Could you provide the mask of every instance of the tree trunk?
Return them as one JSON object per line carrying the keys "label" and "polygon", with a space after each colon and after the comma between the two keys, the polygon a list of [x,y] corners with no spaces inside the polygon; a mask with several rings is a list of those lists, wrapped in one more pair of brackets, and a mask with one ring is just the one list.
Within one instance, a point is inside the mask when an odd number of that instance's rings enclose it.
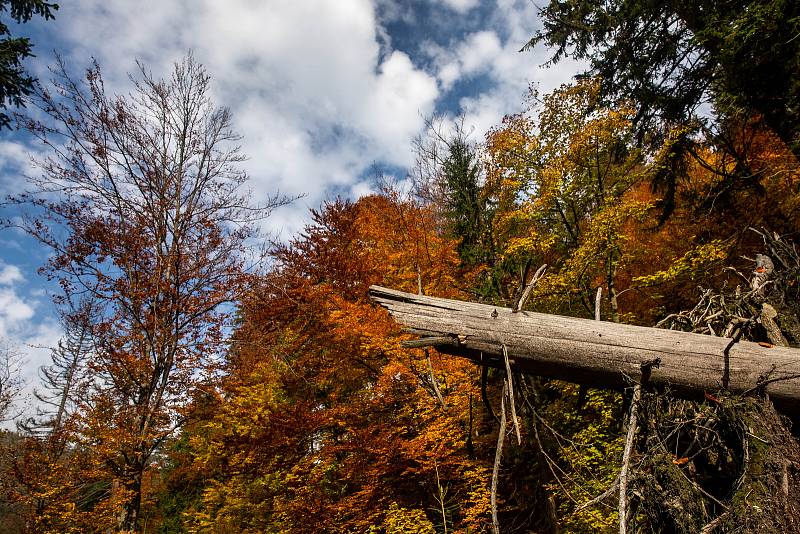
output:
{"label": "tree trunk", "polygon": [[513,368],[523,372],[603,388],[620,388],[635,382],[647,382],[650,387],[667,389],[677,395],[689,398],[703,397],[704,393],[723,389],[723,376],[727,378],[728,389],[733,393],[763,391],[769,395],[778,409],[789,415],[800,415],[800,350],[703,335],[529,312],[512,313],[511,309],[423,296],[372,286],[369,291],[372,299],[389,310],[396,320],[418,334],[439,338],[429,344],[443,352],[465,357],[484,365],[503,367],[502,345],[507,347]]}
{"label": "tree trunk", "polygon": [[123,486],[127,493],[127,497],[123,507],[120,527],[121,531],[134,533],[139,531],[139,525],[142,495],[142,487],[143,469],[137,469],[129,478],[123,481]]}

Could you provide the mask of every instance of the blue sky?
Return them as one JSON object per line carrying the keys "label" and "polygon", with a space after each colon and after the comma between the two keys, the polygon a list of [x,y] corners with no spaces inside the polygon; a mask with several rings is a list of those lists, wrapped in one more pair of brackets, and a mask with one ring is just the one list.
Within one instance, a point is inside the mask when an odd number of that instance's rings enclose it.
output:
{"label": "blue sky", "polygon": [[[303,226],[309,208],[336,194],[355,197],[371,192],[371,169],[375,164],[401,175],[414,159],[410,140],[424,128],[424,117],[434,113],[463,114],[478,140],[507,113],[518,111],[531,82],[545,92],[569,80],[578,67],[568,62],[544,70],[547,51],[517,52],[538,27],[536,4],[528,0],[151,0],[76,0],[63,3],[54,22],[33,21],[17,30],[32,37],[37,57],[28,61],[29,70],[46,83],[54,49],[64,57],[69,68],[78,74],[96,57],[113,92],[126,92],[137,58],[156,74],[167,74],[172,64],[191,50],[212,76],[215,102],[232,109],[236,129],[241,135],[255,197],[277,191],[305,197],[274,215],[267,225],[287,236]],[[35,385],[37,367],[48,360],[47,346],[55,344],[60,333],[49,303],[48,284],[36,273],[48,254],[15,230],[0,230],[0,337],[18,346],[26,356],[25,375],[29,388]],[[26,176],[38,172],[29,157],[42,154],[19,133],[0,132],[0,192],[4,196],[24,189]]]}

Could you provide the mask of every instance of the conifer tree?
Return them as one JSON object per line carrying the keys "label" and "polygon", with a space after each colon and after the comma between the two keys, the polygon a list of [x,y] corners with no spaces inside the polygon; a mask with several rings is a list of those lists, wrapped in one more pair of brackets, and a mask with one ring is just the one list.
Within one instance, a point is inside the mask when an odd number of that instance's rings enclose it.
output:
{"label": "conifer tree", "polygon": [[[6,110],[9,105],[17,107],[24,105],[26,96],[30,96],[34,88],[34,79],[26,73],[23,64],[23,60],[33,55],[30,40],[25,37],[11,37],[9,26],[0,20],[0,109]],[[8,12],[12,20],[18,24],[28,22],[35,16],[39,16],[46,20],[54,18],[54,12],[59,8],[58,4],[41,0],[1,0],[0,5],[0,13]],[[5,113],[0,111],[0,127],[10,127],[11,118]]]}
{"label": "conifer tree", "polygon": [[75,411],[80,402],[85,400],[90,378],[89,360],[93,350],[92,322],[95,314],[92,303],[87,300],[76,306],[72,306],[61,315],[61,324],[64,334],[55,347],[51,348],[51,363],[40,368],[40,375],[43,388],[34,390],[34,395],[41,405],[37,407],[37,416],[21,422],[20,427],[31,434],[41,436],[51,443],[51,447],[56,456],[60,453],[65,442],[62,433],[65,422]]}

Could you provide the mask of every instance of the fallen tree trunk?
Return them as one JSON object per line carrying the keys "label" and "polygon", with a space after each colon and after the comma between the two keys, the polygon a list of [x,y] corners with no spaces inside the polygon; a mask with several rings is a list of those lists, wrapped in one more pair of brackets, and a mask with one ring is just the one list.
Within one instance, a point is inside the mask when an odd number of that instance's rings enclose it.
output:
{"label": "fallen tree trunk", "polygon": [[409,346],[434,346],[441,352],[466,357],[482,365],[504,367],[503,344],[507,348],[513,370],[601,388],[617,388],[645,381],[649,387],[668,389],[675,394],[689,398],[702,397],[704,393],[725,389],[733,393],[766,392],[780,411],[793,416],[800,416],[800,350],[704,335],[522,311],[517,313],[508,308],[423,296],[372,286],[369,295],[377,303],[386,308],[397,321],[423,337]]}

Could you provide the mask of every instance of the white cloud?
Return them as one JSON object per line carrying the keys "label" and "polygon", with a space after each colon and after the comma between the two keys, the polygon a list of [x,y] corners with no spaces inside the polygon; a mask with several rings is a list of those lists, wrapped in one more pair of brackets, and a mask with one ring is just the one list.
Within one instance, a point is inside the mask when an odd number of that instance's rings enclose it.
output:
{"label": "white cloud", "polygon": [[[465,36],[464,40],[447,47],[429,41],[424,48],[425,52],[434,60],[437,78],[445,91],[450,90],[456,82],[463,78],[484,74],[491,74],[498,59],[505,52],[499,37],[494,31],[487,30],[472,33]],[[501,80],[502,84],[506,80]]]}
{"label": "white cloud", "polygon": [[410,140],[424,125],[423,116],[431,114],[438,91],[434,78],[415,68],[408,56],[401,52],[395,52],[380,66],[380,74],[376,80],[373,93],[363,111],[361,121],[363,129],[376,141],[380,151],[374,155],[390,164],[405,166],[412,164],[411,150],[409,150]]}
{"label": "white cloud", "polygon": [[[34,395],[34,390],[41,390],[39,371],[40,367],[51,364],[51,353],[50,348],[56,346],[63,333],[60,327],[55,321],[42,321],[34,327],[29,324],[30,328],[25,332],[7,337],[3,342],[13,350],[20,355],[19,368],[22,387],[14,404],[13,415],[19,415],[23,418],[36,413],[36,408],[39,404]],[[7,430],[15,428],[15,422],[12,420],[3,422],[0,427]]]}
{"label": "white cloud", "polygon": [[17,330],[22,322],[34,316],[34,309],[22,299],[13,289],[7,288],[0,288],[0,336],[7,336],[9,332]]}
{"label": "white cloud", "polygon": [[415,24],[418,20],[417,15],[412,2],[400,2],[396,0],[375,0],[376,10],[380,10],[383,20],[390,22],[403,22],[407,24]]}
{"label": "white cloud", "polygon": [[26,176],[32,176],[36,171],[31,155],[34,151],[32,147],[21,142],[8,140],[2,140],[0,143],[0,195],[12,194],[19,192],[21,187],[25,182]]}
{"label": "white cloud", "polygon": [[18,287],[25,279],[20,268],[15,265],[8,264],[0,260],[0,339],[6,339],[12,341],[25,331],[30,320],[34,315],[33,301],[20,295]]}
{"label": "white cloud", "polygon": [[5,263],[0,259],[0,339],[16,344],[24,340],[30,332],[32,327],[31,320],[35,314],[36,300],[20,293],[20,285],[26,280],[19,267]]}
{"label": "white cloud", "polygon": [[459,57],[462,67],[462,71],[466,74],[471,74],[485,70],[491,71],[505,51],[497,34],[493,31],[481,31],[470,35],[459,47]]}
{"label": "white cloud", "polygon": [[0,262],[0,285],[9,285],[18,282],[24,281],[24,277],[21,271],[17,266],[13,265],[7,265]]}
{"label": "white cloud", "polygon": [[[430,113],[439,94],[435,78],[413,64],[407,55],[398,51],[382,54],[379,36],[386,32],[376,22],[375,5],[369,0],[318,0],[294,1],[204,0],[112,2],[105,0],[79,0],[56,21],[74,45],[69,58],[74,67],[82,67],[90,56],[98,57],[112,87],[122,88],[127,84],[125,73],[135,69],[134,58],[140,58],[157,74],[167,73],[170,64],[191,49],[212,75],[217,102],[233,109],[236,130],[244,136],[243,151],[250,157],[246,165],[255,194],[263,196],[279,188],[289,194],[306,193],[309,204],[316,205],[328,194],[331,184],[352,185],[375,160],[401,166],[411,164],[410,140],[423,126],[422,115]],[[408,11],[397,10],[397,17],[408,17]],[[298,219],[306,217],[298,211]]]}
{"label": "white cloud", "polygon": [[[0,262],[0,347],[8,346],[21,356],[20,369],[24,386],[16,403],[17,409],[29,410],[35,404],[33,400],[33,389],[38,383],[38,368],[50,361],[49,347],[55,346],[62,333],[61,328],[54,319],[44,317],[40,299],[35,294],[41,294],[40,290],[27,291],[21,284],[26,280],[17,266]],[[13,428],[13,422],[5,422],[2,428]]]}
{"label": "white cloud", "polygon": [[362,181],[353,185],[350,190],[350,193],[353,197],[358,198],[376,193],[372,183],[366,181]]}
{"label": "white cloud", "polygon": [[487,89],[477,94],[471,94],[461,98],[459,105],[466,118],[465,125],[474,131],[479,139],[489,128],[499,124],[504,115],[522,110],[525,98],[532,84],[543,92],[548,92],[571,79],[581,66],[571,61],[564,61],[550,68],[541,67],[548,59],[548,51],[541,49],[520,53],[520,48],[527,42],[539,26],[537,8],[526,0],[497,0],[497,7],[492,13],[492,20],[486,22],[491,28],[466,34],[462,39],[445,45],[429,42],[422,48],[433,61],[436,76],[442,90],[446,92],[454,88],[457,83],[479,76],[485,77]]}
{"label": "white cloud", "polygon": [[440,3],[445,5],[451,9],[459,13],[463,14],[478,6],[480,2],[479,0],[433,0],[434,3]]}
{"label": "white cloud", "polygon": [[0,141],[0,164],[4,169],[8,167],[24,167],[30,160],[27,149],[28,148],[18,142],[8,141]]}

